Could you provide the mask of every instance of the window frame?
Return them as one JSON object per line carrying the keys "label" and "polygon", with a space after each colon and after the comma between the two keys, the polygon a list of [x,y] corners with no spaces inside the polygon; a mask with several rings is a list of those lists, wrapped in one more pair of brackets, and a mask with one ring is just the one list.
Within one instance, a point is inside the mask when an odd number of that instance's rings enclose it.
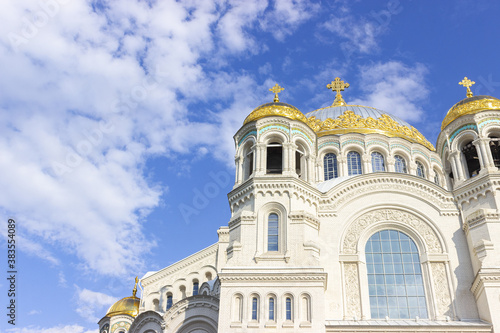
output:
{"label": "window frame", "polygon": [[[352,150],[348,152],[346,156],[347,162],[348,176],[352,176],[361,175],[363,174],[363,169],[361,155],[358,151]],[[353,163],[351,156],[357,156],[356,166],[356,170],[353,169]],[[358,172],[358,168],[360,173],[354,173],[354,171]]]}
{"label": "window frame", "polygon": [[[337,156],[338,155],[333,152],[327,152],[323,157],[323,161],[324,181],[325,181],[339,177],[338,170],[338,161]],[[326,159],[333,155],[333,161],[331,161],[331,163]],[[329,177],[330,172],[332,175],[332,177]],[[330,167],[331,165],[331,169],[330,171]]]}
{"label": "window frame", "polygon": [[[397,154],[398,155],[394,155],[394,169],[396,173],[402,173],[406,174],[408,173],[408,169],[407,165],[406,158],[401,155]],[[402,166],[402,171],[398,171],[398,162],[399,160],[401,164],[399,164],[400,165]]]}
{"label": "window frame", "polygon": [[[370,155],[371,159],[371,162],[372,172],[384,172],[386,171],[385,158],[383,154],[377,151],[372,151]],[[381,160],[381,170],[377,168],[378,169],[375,168],[376,162],[380,162]],[[379,160],[374,160],[375,158],[376,156],[378,159]]]}

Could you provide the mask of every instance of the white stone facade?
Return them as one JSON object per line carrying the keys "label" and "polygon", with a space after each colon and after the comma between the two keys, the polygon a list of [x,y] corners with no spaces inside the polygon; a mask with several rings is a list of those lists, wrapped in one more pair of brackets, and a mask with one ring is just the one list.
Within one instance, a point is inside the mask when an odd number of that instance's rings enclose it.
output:
{"label": "white stone facade", "polygon": [[[500,213],[499,206],[500,172],[490,151],[490,143],[500,136],[500,111],[488,110],[456,119],[444,128],[438,139],[436,151],[400,137],[390,137],[380,133],[347,133],[320,136],[302,121],[282,116],[267,116],[244,125],[234,136],[236,147],[236,171],[234,188],[228,195],[232,217],[227,226],[219,229],[219,242],[158,272],[149,273],[141,279],[143,289],[140,310],[127,332],[360,332],[365,331],[424,332],[500,332]],[[398,267],[377,262],[367,250],[367,245],[372,236],[385,230],[409,237],[417,252],[412,275],[389,271]],[[397,317],[373,315],[374,303],[384,311],[380,302],[392,302],[388,284],[385,297],[376,298],[373,293],[378,288],[369,279],[391,275],[405,278],[405,284],[395,286],[406,290],[406,297],[399,294],[397,309],[404,311],[417,297],[422,317]],[[477,174],[468,170],[474,166],[462,153],[469,142],[474,143],[480,164]],[[325,156],[328,152],[336,155],[337,177],[325,181]],[[362,174],[349,176],[349,152],[359,153]],[[274,153],[280,149],[281,170],[271,172],[268,153]],[[375,151],[383,156],[385,171],[375,173],[372,156]],[[413,285],[406,284],[413,276],[422,283],[414,288],[422,293],[413,296]],[[396,159],[404,158],[407,172],[397,172]],[[392,254],[397,245],[391,237]],[[278,219],[276,225],[270,222],[271,216]],[[371,269],[383,268],[382,274]],[[193,294],[198,283],[198,295]]]}

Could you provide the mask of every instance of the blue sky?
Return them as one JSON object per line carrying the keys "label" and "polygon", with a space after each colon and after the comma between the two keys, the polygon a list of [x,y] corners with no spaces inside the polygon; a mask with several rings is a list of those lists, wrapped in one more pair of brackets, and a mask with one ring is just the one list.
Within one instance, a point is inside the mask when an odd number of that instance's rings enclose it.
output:
{"label": "blue sky", "polygon": [[[234,181],[234,146],[232,137],[247,116],[256,106],[273,100],[269,90],[276,82],[286,88],[280,98],[305,113],[331,104],[335,96],[325,86],[338,75],[352,86],[343,94],[347,103],[373,106],[407,120],[435,144],[442,119],[452,105],[465,97],[465,89],[457,84],[465,75],[476,82],[473,92],[500,97],[499,39],[499,2],[437,1],[224,1],[220,0],[156,1],[116,0],[112,1],[24,0],[4,2],[0,5],[0,215],[2,256],[6,258],[7,218],[17,221],[18,313],[16,328],[9,326],[2,313],[0,330],[25,333],[98,332],[96,323],[115,300],[131,295],[134,277],[164,267],[217,241],[216,228],[227,224],[230,214],[226,196]],[[6,279],[0,279],[0,307],[7,306]]]}

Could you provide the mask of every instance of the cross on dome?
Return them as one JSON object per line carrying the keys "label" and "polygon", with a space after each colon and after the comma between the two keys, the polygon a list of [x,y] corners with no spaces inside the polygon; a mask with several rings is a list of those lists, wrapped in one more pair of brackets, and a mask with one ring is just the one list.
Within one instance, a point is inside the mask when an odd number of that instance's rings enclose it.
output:
{"label": "cross on dome", "polygon": [[275,94],[274,101],[275,103],[279,102],[279,100],[278,93],[279,93],[285,89],[277,84],[274,84],[276,85],[268,90],[272,92]]}
{"label": "cross on dome", "polygon": [[343,99],[341,93],[340,95],[340,91],[343,91],[350,86],[348,82],[347,84],[338,77],[336,77],[331,83],[327,85],[327,88],[332,90],[336,92],[336,97],[332,106],[341,106],[346,105],[346,103]]}
{"label": "cross on dome", "polygon": [[475,84],[475,81],[472,81],[466,77],[464,77],[464,78],[460,83],[459,81],[459,85],[463,85],[462,86],[467,88],[467,98],[472,97],[473,95],[472,91],[471,91],[470,87]]}

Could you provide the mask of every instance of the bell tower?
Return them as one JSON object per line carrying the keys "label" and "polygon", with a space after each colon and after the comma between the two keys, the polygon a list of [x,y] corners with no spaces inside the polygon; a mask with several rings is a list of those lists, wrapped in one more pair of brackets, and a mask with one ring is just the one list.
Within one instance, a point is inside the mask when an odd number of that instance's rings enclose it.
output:
{"label": "bell tower", "polygon": [[438,152],[441,156],[449,185],[452,191],[461,214],[461,220],[463,231],[466,236],[475,277],[471,289],[476,299],[480,317],[496,326],[500,325],[500,272],[500,203],[500,166],[499,151],[500,129],[500,100],[490,96],[474,96],[470,88],[475,82],[465,77],[459,84],[467,89],[467,97],[454,105],[448,112],[442,123],[442,131],[438,138]]}

